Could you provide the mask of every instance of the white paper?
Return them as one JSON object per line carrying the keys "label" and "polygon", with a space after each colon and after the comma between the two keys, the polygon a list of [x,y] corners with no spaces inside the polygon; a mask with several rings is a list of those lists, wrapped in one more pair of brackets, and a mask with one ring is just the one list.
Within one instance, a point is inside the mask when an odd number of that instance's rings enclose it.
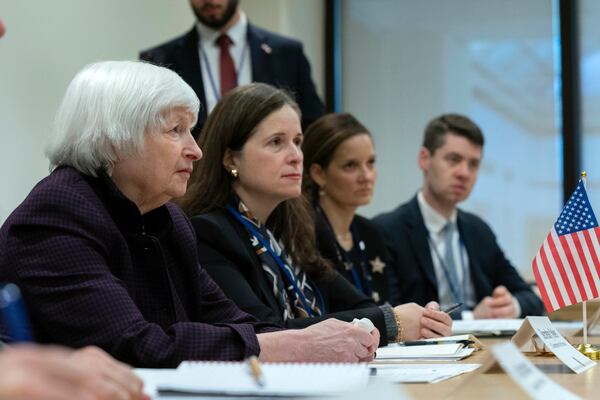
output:
{"label": "white paper", "polygon": [[160,382],[166,379],[174,373],[175,369],[145,369],[139,368],[134,371],[137,376],[144,382],[144,392],[154,398],[158,396],[158,392],[157,387]]}
{"label": "white paper", "polygon": [[547,317],[526,317],[540,340],[544,343],[547,349],[556,355],[556,357],[571,369],[578,374],[597,365],[596,363],[585,356],[575,349],[558,331]]}
{"label": "white paper", "polygon": [[468,334],[461,334],[459,335],[448,336],[442,337],[438,337],[425,339],[421,339],[421,340],[431,342],[431,341],[438,342],[450,342],[465,341],[470,340],[472,336]]}
{"label": "white paper", "polygon": [[490,347],[490,349],[505,372],[532,398],[538,400],[546,400],[550,399],[563,400],[575,400],[580,398],[553,381],[544,374],[529,361],[512,342],[507,342]]}
{"label": "white paper", "polygon": [[[402,386],[393,383],[388,380],[374,376],[369,381],[368,386],[363,389],[358,390],[347,393],[341,396],[336,396],[331,399],[338,400],[363,400],[367,399],[376,400],[387,400],[391,399],[396,400],[410,400],[411,398],[405,391]],[[172,399],[176,400],[180,399]]]}
{"label": "white paper", "polygon": [[376,362],[399,361],[456,361],[467,357],[473,353],[474,348],[464,348],[463,344],[449,343],[450,344],[407,346],[403,346],[396,344],[391,344],[387,346],[379,348],[376,353]]}
{"label": "white paper", "polygon": [[377,348],[377,358],[393,358],[431,356],[452,356],[456,355],[458,351],[462,349],[465,345],[458,343],[448,343],[449,344],[404,346],[403,345],[393,344],[383,347]]}
{"label": "white paper", "polygon": [[[477,336],[487,336],[512,335],[518,330],[525,319],[479,319],[477,320],[459,320],[453,321],[452,332],[453,335],[470,334]],[[581,321],[553,321],[552,324],[558,331],[564,334],[568,334],[581,329],[583,325]]]}
{"label": "white paper", "polygon": [[372,332],[376,328],[372,321],[368,318],[364,317],[360,319],[354,318],[352,322],[351,323],[356,326],[360,327],[368,332]]}
{"label": "white paper", "polygon": [[382,365],[370,366],[376,368],[376,374],[377,378],[384,378],[395,383],[436,383],[466,373],[471,372],[480,367],[480,364],[412,364],[408,365]]}
{"label": "white paper", "polygon": [[473,347],[476,351],[481,349],[485,347],[483,343],[478,340],[474,335],[470,334],[462,334],[460,335],[456,335],[443,337],[424,339],[420,339],[423,341],[432,342],[436,342],[440,344],[449,343],[463,342],[463,344],[468,341],[472,342],[464,347]]}
{"label": "white paper", "polygon": [[459,320],[453,321],[452,332],[453,335],[466,334],[473,334],[476,336],[481,336],[492,335],[496,336],[503,335],[512,335],[519,329],[524,319],[478,319],[476,320]]}
{"label": "white paper", "polygon": [[582,321],[552,321],[552,326],[564,335],[569,332],[576,331],[583,328],[583,324]]}
{"label": "white paper", "polygon": [[[320,396],[336,394],[362,389],[367,385],[369,374],[367,364],[308,364],[264,363],[261,367],[265,380],[265,386],[261,387],[257,385],[249,372],[247,365],[241,362],[187,362],[181,364],[178,369],[160,370],[136,369],[135,373],[142,378],[149,394],[153,395],[159,390],[170,390],[184,393],[230,395],[275,396]],[[305,384],[310,381],[310,385]]]}

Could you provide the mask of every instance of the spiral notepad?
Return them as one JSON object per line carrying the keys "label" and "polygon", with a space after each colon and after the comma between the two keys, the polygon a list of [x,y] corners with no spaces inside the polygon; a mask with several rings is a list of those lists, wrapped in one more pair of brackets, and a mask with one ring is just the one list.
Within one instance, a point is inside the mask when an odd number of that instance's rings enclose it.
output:
{"label": "spiral notepad", "polygon": [[312,396],[331,395],[361,389],[367,385],[369,373],[368,366],[364,364],[307,364],[285,363],[265,363],[261,365],[264,378],[264,386],[259,386],[253,378],[246,363],[240,362],[184,362],[176,369],[165,370],[137,369],[136,373],[144,380],[146,388],[150,393],[189,394],[213,394],[235,396]]}

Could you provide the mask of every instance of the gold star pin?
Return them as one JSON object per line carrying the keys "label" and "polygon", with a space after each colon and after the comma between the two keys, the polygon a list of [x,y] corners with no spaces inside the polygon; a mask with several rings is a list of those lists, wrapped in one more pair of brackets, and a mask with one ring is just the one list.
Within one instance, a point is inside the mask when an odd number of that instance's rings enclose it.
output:
{"label": "gold star pin", "polygon": [[386,263],[382,262],[381,260],[377,255],[377,257],[369,262],[371,264],[372,272],[375,273],[379,273],[383,274],[383,271],[386,266]]}

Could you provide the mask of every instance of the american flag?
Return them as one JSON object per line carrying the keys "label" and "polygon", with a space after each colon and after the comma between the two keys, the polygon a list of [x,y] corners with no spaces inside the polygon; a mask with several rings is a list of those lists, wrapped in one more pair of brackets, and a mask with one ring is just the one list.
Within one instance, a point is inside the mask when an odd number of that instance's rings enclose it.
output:
{"label": "american flag", "polygon": [[545,306],[549,313],[572,304],[578,303],[599,297],[600,287],[600,263],[599,259],[600,247],[600,230],[583,184],[580,180],[574,192],[569,199],[556,222],[537,253],[532,263],[534,276],[539,288]]}

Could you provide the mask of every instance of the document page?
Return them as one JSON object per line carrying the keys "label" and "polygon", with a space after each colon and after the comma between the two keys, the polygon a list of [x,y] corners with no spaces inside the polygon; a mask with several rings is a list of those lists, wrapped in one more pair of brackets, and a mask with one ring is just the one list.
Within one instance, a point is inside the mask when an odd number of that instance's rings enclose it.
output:
{"label": "document page", "polygon": [[396,383],[435,383],[473,371],[480,367],[480,364],[437,364],[383,365],[371,366],[376,369],[376,376],[379,378],[384,378]]}
{"label": "document page", "polygon": [[378,349],[376,353],[376,361],[396,360],[400,361],[405,360],[436,360],[455,361],[471,355],[474,350],[473,348],[465,348],[463,344],[457,343],[451,343],[447,344],[424,345],[410,346],[404,346],[397,344],[392,344]]}
{"label": "document page", "polygon": [[477,320],[459,320],[453,321],[452,332],[453,335],[457,335],[470,333],[476,336],[489,336],[512,335],[519,329],[524,319],[479,319]]}
{"label": "document page", "polygon": [[259,385],[253,378],[247,365],[242,362],[185,362],[177,369],[154,370],[150,369],[135,369],[136,374],[141,377],[148,388],[154,388],[154,393],[148,394],[165,393],[228,395],[233,396],[320,396],[337,394],[360,389],[366,387],[369,376],[368,366],[364,363],[358,364],[303,364],[281,363],[262,363],[261,368],[264,378],[264,385]]}

